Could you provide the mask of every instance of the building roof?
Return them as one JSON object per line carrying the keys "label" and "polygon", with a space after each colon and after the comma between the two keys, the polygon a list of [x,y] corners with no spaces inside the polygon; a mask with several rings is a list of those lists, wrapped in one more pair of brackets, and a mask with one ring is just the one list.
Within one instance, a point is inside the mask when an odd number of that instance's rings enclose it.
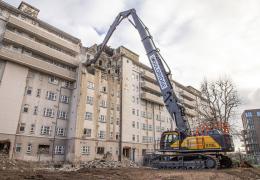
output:
{"label": "building roof", "polygon": [[[12,12],[18,15],[19,14],[21,14],[27,17],[32,19],[37,22],[43,27],[59,34],[61,34],[66,38],[77,44],[82,42],[81,41],[81,40],[61,30],[41,20],[37,18],[31,16],[26,13],[25,13],[17,8],[3,1],[0,1],[0,7],[6,8],[7,9]],[[27,3],[23,2],[20,3],[19,8],[22,4],[23,3],[30,6],[31,7],[38,10],[38,9],[32,6]]]}

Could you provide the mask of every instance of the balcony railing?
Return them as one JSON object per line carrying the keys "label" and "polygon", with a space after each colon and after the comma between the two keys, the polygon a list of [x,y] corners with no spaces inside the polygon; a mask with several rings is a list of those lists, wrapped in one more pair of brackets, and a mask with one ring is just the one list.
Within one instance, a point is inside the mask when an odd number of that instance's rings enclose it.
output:
{"label": "balcony railing", "polygon": [[1,48],[0,51],[0,57],[6,60],[7,60],[20,64],[24,65],[33,69],[39,70],[39,71],[43,72],[69,80],[76,80],[76,73],[60,67],[54,65],[44,61],[28,55],[23,54],[20,52],[19,52],[5,48]]}
{"label": "balcony railing", "polygon": [[142,99],[152,102],[162,105],[164,105],[163,98],[161,97],[159,97],[155,95],[151,94],[147,92],[143,92],[142,94],[141,92],[141,99]]}
{"label": "balcony railing", "polygon": [[143,81],[145,82],[141,82],[141,88],[146,89],[153,92],[160,94],[161,94],[161,92],[159,86],[155,84],[151,83],[147,81]]}
{"label": "balcony railing", "polygon": [[54,58],[59,60],[76,66],[77,65],[76,60],[76,58],[63,53],[49,47],[45,45],[39,43],[23,36],[7,30],[4,35],[4,39],[21,45],[27,48],[28,49],[35,51],[40,54],[42,54],[51,58]]}
{"label": "balcony railing", "polygon": [[61,38],[56,35],[51,33],[44,29],[37,26],[24,21],[16,17],[11,15],[9,18],[8,23],[9,25],[17,27],[26,31],[42,39],[52,43],[71,52],[75,53],[79,53],[79,48],[77,44],[74,44]]}

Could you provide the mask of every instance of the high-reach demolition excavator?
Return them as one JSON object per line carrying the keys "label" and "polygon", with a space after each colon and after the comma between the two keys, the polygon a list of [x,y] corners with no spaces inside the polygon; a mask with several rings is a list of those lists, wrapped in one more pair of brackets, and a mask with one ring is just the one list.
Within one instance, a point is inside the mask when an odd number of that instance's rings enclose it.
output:
{"label": "high-reach demolition excavator", "polygon": [[[194,135],[190,132],[187,120],[185,118],[185,108],[180,104],[174,91],[167,72],[164,66],[165,63],[170,73],[170,70],[167,64],[162,57],[156,47],[147,27],[144,24],[137,15],[135,9],[130,9],[119,14],[114,21],[104,39],[99,50],[95,55],[93,59],[86,61],[85,64],[88,67],[96,63],[111,36],[123,19],[127,18],[130,22],[138,31],[145,49],[152,68],[155,75],[162,94],[165,105],[176,125],[176,129],[173,131],[167,131],[162,133],[160,143],[160,150],[155,153],[144,157],[144,163],[147,165],[158,168],[167,168],[190,169],[209,169],[221,167],[231,167],[232,163],[231,159],[224,154],[234,151],[234,148],[232,138],[229,134],[219,129],[211,129],[200,134]],[[132,21],[127,17],[132,16]]]}

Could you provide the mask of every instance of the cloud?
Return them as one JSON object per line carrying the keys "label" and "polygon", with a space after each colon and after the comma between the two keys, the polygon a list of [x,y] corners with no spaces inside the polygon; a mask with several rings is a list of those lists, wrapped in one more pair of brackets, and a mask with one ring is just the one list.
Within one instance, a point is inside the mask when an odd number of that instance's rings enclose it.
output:
{"label": "cloud", "polygon": [[[209,79],[218,77],[223,75],[228,75],[235,83],[244,101],[243,105],[239,111],[241,113],[243,109],[256,108],[260,108],[260,91],[259,89],[260,65],[259,61],[260,57],[260,38],[259,34],[260,30],[260,1],[256,0],[242,1],[244,0],[213,0],[209,1],[205,0],[166,0],[162,1],[154,0],[135,0],[131,1],[123,0],[112,0],[108,1],[100,0],[93,1],[87,0],[76,0],[72,1],[66,0],[47,0],[41,1],[27,0],[27,2],[40,9],[39,18],[81,39],[85,46],[90,46],[95,43],[101,43],[109,27],[119,12],[125,10],[132,8],[136,9],[139,16],[149,29],[162,55],[172,69],[174,79],[185,85],[189,85],[199,88],[200,83],[205,76]],[[139,37],[138,33],[127,20],[124,20],[117,29],[109,42],[109,46],[116,47],[123,45],[127,47],[140,55],[140,61],[146,64],[149,64],[143,47]],[[16,0],[7,0],[8,3],[18,6],[20,1]]]}

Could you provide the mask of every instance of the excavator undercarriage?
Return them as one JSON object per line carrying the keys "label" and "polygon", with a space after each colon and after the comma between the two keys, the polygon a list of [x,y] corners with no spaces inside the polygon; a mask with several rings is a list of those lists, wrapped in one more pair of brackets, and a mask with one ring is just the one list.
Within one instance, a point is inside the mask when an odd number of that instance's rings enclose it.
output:
{"label": "excavator undercarriage", "polygon": [[165,169],[214,169],[225,168],[229,168],[232,166],[232,162],[230,158],[229,157],[222,154],[212,154],[192,153],[182,154],[184,153],[180,154],[147,154],[144,158],[144,164],[145,166],[149,166],[154,168]]}

